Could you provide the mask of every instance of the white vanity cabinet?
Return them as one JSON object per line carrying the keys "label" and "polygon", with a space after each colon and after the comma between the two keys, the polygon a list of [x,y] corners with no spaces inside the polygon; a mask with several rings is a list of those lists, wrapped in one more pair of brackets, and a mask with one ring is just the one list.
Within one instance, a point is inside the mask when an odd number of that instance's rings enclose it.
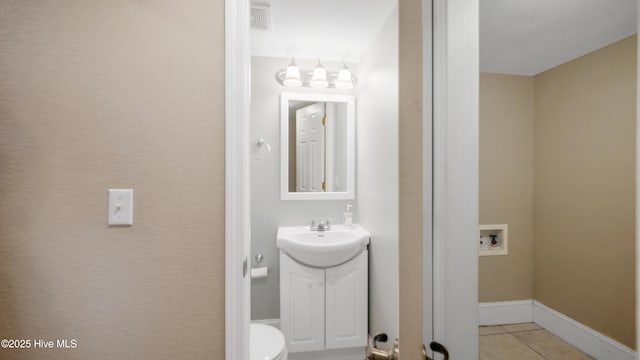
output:
{"label": "white vanity cabinet", "polygon": [[280,263],[281,329],[285,337],[287,349],[291,353],[336,349],[357,348],[364,349],[367,345],[368,317],[368,252],[364,249],[360,254],[345,263],[336,266],[324,268],[316,268],[303,265],[294,260],[281,250],[280,255]]}

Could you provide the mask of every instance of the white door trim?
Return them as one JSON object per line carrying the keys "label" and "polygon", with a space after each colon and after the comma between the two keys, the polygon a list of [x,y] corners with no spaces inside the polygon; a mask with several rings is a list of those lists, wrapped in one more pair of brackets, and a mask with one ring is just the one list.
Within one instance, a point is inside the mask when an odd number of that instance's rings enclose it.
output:
{"label": "white door trim", "polygon": [[250,276],[243,276],[243,262],[248,256],[250,248],[250,140],[250,55],[249,42],[250,20],[249,0],[225,0],[225,347],[226,359],[249,360],[250,285]]}
{"label": "white door trim", "polygon": [[423,77],[422,82],[423,100],[423,174],[423,255],[423,343],[427,349],[429,357],[434,358],[428,346],[434,338],[433,333],[434,328],[433,317],[434,294],[433,277],[433,186],[433,59],[433,0],[424,0],[422,4],[423,16],[422,36],[423,44]]}
{"label": "white door trim", "polygon": [[434,0],[434,59],[434,91],[433,170],[434,201],[433,270],[434,277],[433,332],[434,339],[447,347],[453,359],[478,359],[478,248],[476,244],[478,220],[478,155],[479,83],[479,0]]}

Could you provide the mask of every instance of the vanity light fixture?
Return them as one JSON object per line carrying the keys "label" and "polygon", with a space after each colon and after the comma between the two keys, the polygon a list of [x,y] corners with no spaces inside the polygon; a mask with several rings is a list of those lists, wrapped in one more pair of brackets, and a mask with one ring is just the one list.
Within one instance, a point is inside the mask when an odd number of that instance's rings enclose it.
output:
{"label": "vanity light fixture", "polygon": [[342,89],[352,89],[357,81],[356,77],[352,73],[343,60],[340,70],[336,72],[326,70],[318,59],[317,66],[311,70],[300,69],[295,62],[295,58],[292,58],[291,62],[287,67],[276,72],[276,81],[284,86],[291,87],[331,88]]}

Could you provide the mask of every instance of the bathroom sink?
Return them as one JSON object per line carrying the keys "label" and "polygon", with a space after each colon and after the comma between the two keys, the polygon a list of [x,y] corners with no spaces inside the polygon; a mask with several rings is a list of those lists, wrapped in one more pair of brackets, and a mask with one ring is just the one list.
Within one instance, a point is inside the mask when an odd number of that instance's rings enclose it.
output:
{"label": "bathroom sink", "polygon": [[318,267],[329,267],[338,265],[344,263],[357,255],[366,248],[370,238],[370,234],[361,227],[355,224],[349,227],[344,225],[332,225],[331,230],[323,231],[311,231],[308,226],[279,227],[277,233],[277,247],[299,262],[309,266]]}

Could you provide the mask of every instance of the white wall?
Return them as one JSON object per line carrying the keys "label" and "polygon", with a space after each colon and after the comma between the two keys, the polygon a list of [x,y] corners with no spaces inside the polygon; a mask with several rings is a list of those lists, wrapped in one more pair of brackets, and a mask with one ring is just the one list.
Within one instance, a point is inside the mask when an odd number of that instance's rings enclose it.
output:
{"label": "white wall", "polygon": [[398,110],[398,12],[396,8],[392,13],[358,64],[359,80],[357,87],[357,202],[355,210],[360,224],[372,234],[370,249],[369,312],[369,333],[386,332],[392,340],[398,336],[398,320],[399,314],[398,303],[398,228]]}
{"label": "white wall", "polygon": [[[344,206],[356,200],[320,200],[314,201],[280,200],[280,148],[279,144],[280,118],[279,113],[280,93],[290,91],[311,93],[354,94],[352,90],[298,88],[291,90],[282,86],[275,81],[275,72],[287,66],[291,59],[263,57],[252,57],[252,80],[251,129],[252,151],[256,151],[255,140],[263,137],[271,146],[271,153],[262,160],[251,159],[251,259],[255,267],[255,254],[262,253],[265,259],[260,266],[268,266],[270,272],[266,279],[252,279],[251,319],[272,319],[279,318],[279,291],[278,250],[275,245],[277,226],[307,225],[312,220],[331,218],[333,223],[341,223]],[[316,63],[295,59],[301,68],[311,68]],[[338,64],[324,62],[325,68],[338,69]],[[349,65],[352,71],[357,75],[355,66]]]}

